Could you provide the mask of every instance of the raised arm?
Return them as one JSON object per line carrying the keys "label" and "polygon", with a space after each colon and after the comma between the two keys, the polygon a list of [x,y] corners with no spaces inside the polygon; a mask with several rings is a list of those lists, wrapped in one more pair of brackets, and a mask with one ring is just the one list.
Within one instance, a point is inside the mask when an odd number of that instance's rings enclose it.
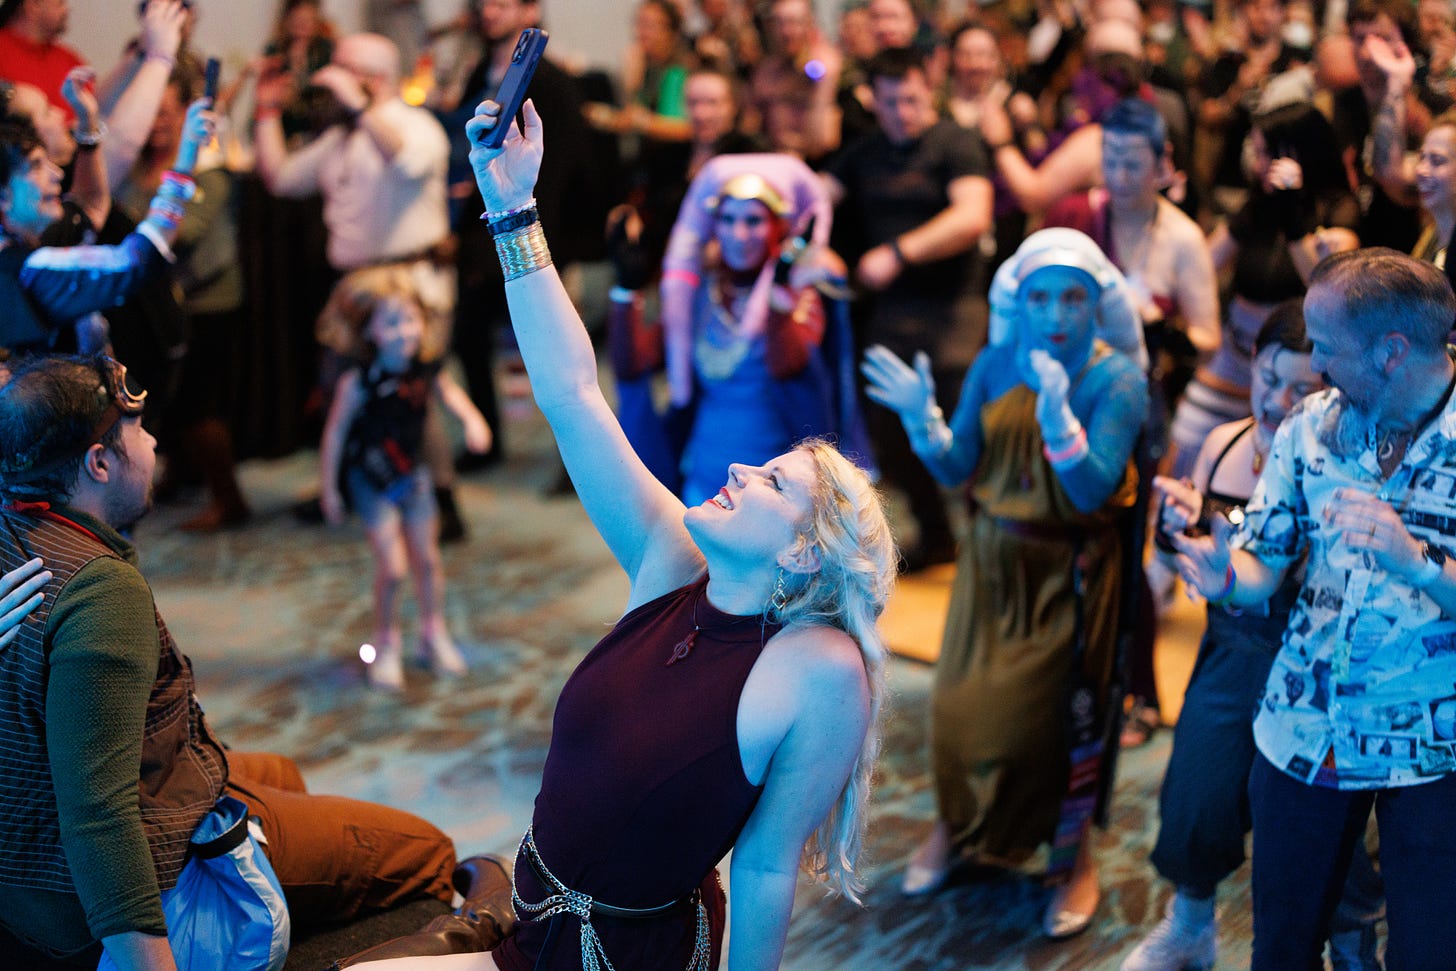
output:
{"label": "raised arm", "polygon": [[163,179],[147,215],[135,231],[113,246],[42,247],[29,254],[20,271],[20,281],[29,296],[57,320],[74,320],[91,312],[104,310],[124,300],[163,259],[173,260],[171,249],[185,211],[185,202],[196,189],[192,177],[200,145],[212,137],[215,122],[204,98],[190,104],[173,170]]}
{"label": "raised arm", "polygon": [[[633,583],[632,604],[642,603],[686,581],[702,569],[702,560],[682,524],[683,504],[656,480],[632,449],[598,385],[596,360],[588,335],[552,264],[538,220],[497,236],[511,318],[536,401],[553,429],[566,469],[590,518]],[[532,102],[526,101],[524,132],[513,122],[502,149],[483,146],[482,137],[498,122],[499,106],[489,101],[481,103],[466,127],[471,143],[470,159],[488,215],[529,208],[543,150],[542,124]]]}
{"label": "raised arm", "polygon": [[111,185],[119,183],[131,169],[149,135],[169,79],[175,67],[186,14],[180,0],[151,0],[143,16],[141,43],[145,57],[122,89],[107,115],[110,135],[103,147]]}
{"label": "raised arm", "polygon": [[110,184],[100,144],[102,138],[100,109],[95,95],[88,87],[95,81],[95,72],[89,66],[71,69],[62,85],[62,92],[76,117],[77,144],[76,157],[71,189],[72,196],[93,226],[100,227],[105,223],[111,207]]}
{"label": "raised arm", "polygon": [[1011,122],[1001,105],[988,105],[982,120],[982,133],[995,166],[1023,210],[1030,214],[1041,212],[1064,195],[1093,187],[1101,183],[1101,126],[1093,124],[1085,125],[1073,132],[1038,165],[1032,165],[1015,144]]}

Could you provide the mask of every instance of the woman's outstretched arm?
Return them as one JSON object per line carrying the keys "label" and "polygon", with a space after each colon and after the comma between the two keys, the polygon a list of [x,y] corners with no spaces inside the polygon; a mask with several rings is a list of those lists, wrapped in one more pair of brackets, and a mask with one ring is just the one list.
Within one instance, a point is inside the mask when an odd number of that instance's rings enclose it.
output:
{"label": "woman's outstretched arm", "polygon": [[[591,520],[633,582],[631,606],[643,603],[693,578],[702,568],[702,559],[683,526],[683,504],[656,480],[633,451],[600,389],[595,356],[587,333],[547,254],[538,223],[498,237],[498,247],[515,255],[519,269],[507,268],[505,286],[512,322],[536,401],[550,424],[569,475]],[[524,132],[514,123],[501,149],[485,148],[481,139],[497,123],[499,107],[489,100],[480,105],[466,127],[472,146],[470,157],[487,213],[501,213],[530,204],[543,150],[542,124],[531,102],[526,102]]]}

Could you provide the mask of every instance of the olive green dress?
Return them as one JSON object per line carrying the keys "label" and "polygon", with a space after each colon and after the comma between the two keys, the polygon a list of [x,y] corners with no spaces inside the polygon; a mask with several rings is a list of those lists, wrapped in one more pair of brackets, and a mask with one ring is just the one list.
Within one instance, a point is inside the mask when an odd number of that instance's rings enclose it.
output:
{"label": "olive green dress", "polygon": [[985,445],[970,485],[975,508],[970,541],[963,543],[932,695],[932,761],[940,812],[961,850],[990,861],[1021,862],[1053,837],[1069,781],[1069,749],[1065,733],[1067,695],[1072,683],[1076,602],[1073,563],[1080,546],[1085,582],[1085,672],[1102,702],[1113,669],[1120,584],[1121,537],[1115,523],[1134,500],[1136,477],[1132,467],[1101,508],[1088,516],[1076,510],[1046,459],[1035,413],[1036,393],[1020,384],[980,408]]}

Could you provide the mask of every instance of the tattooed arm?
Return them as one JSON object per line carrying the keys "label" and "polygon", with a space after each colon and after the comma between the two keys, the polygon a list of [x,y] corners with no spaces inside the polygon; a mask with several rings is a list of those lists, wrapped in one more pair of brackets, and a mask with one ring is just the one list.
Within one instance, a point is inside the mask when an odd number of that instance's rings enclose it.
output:
{"label": "tattooed arm", "polygon": [[1411,206],[1418,204],[1414,175],[1414,159],[1407,156],[1405,149],[1407,138],[1407,109],[1415,67],[1411,54],[1404,44],[1393,44],[1374,34],[1364,40],[1367,56],[1384,73],[1385,85],[1380,101],[1374,106],[1371,136],[1371,174],[1389,197],[1400,204]]}

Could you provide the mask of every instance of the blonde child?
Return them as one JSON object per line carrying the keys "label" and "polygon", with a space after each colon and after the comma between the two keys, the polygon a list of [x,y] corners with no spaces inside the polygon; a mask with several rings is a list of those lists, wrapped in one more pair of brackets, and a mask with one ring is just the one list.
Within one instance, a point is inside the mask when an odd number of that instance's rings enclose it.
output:
{"label": "blonde child", "polygon": [[341,481],[364,524],[375,560],[375,655],[366,672],[373,686],[394,691],[403,687],[402,643],[395,599],[408,571],[413,573],[419,616],[421,654],[435,673],[452,677],[465,674],[466,663],[450,637],[443,615],[443,582],[438,544],[438,515],[428,468],[420,461],[429,401],[436,397],[462,422],[466,446],[477,454],[490,448],[491,429],[459,385],[442,368],[443,330],[407,268],[393,267],[358,271],[340,282],[321,321],[320,337],[358,363],[340,378],[322,437],[321,504],[327,522],[341,523],[345,512]]}

